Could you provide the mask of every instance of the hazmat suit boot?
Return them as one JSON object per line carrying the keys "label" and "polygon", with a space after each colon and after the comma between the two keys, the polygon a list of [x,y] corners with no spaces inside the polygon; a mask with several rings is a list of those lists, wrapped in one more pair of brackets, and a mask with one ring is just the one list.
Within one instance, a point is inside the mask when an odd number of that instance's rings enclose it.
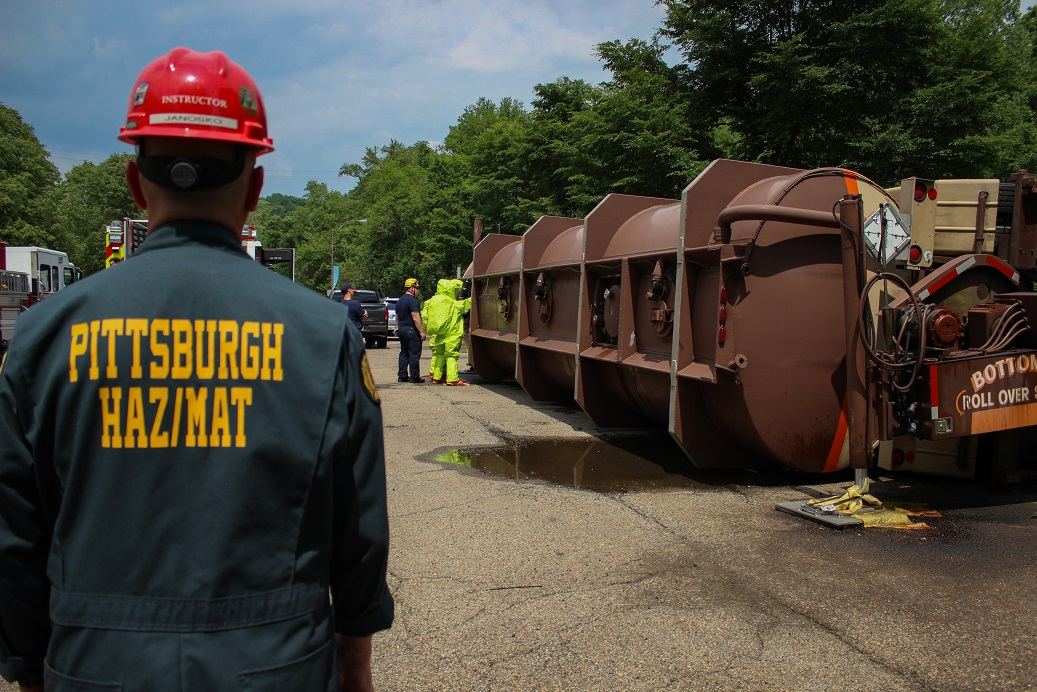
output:
{"label": "hazmat suit boot", "polygon": [[427,333],[435,334],[432,365],[432,375],[436,380],[445,379],[447,384],[455,386],[463,385],[458,376],[457,361],[464,332],[463,316],[471,309],[471,298],[461,299],[457,298],[463,287],[463,282],[458,279],[439,279],[436,294],[425,302],[424,309]]}
{"label": "hazmat suit boot", "polygon": [[446,368],[446,358],[445,347],[446,345],[442,339],[437,339],[433,347],[433,351],[430,366],[431,371],[430,376],[431,380],[435,383],[441,384],[445,382]]}
{"label": "hazmat suit boot", "polygon": [[449,341],[445,340],[444,348],[446,371],[446,384],[454,386],[463,386],[468,384],[459,379],[458,361],[462,340],[461,335],[459,335]]}

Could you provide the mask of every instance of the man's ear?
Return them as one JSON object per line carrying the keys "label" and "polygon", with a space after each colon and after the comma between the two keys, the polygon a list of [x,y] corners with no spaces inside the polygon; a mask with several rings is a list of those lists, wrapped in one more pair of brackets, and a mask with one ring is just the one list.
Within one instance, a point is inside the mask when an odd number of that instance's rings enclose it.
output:
{"label": "man's ear", "polygon": [[246,210],[250,212],[256,210],[264,181],[264,171],[263,167],[259,166],[252,171],[252,175],[250,179],[248,195],[246,202]]}
{"label": "man's ear", "polygon": [[148,208],[147,202],[144,196],[140,182],[140,175],[138,166],[135,160],[131,160],[127,162],[125,173],[126,180],[133,199],[139,208],[144,209]]}

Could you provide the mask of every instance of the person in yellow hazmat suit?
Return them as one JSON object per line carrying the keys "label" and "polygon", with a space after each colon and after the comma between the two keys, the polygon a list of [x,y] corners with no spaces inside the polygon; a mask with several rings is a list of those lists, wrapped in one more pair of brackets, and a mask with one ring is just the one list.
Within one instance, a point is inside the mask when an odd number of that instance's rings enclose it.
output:
{"label": "person in yellow hazmat suit", "polygon": [[[429,362],[429,369],[428,380],[433,383],[443,383],[435,378],[432,371],[432,366],[434,358],[435,348],[435,335],[431,332],[426,332],[427,334],[429,348],[433,352],[433,356]],[[427,326],[428,320],[428,301],[424,301],[420,312],[422,323]]]}
{"label": "person in yellow hazmat suit", "polygon": [[423,320],[431,342],[433,342],[432,381],[453,386],[462,386],[466,384],[458,376],[458,359],[464,332],[463,315],[467,314],[471,307],[471,298],[458,299],[464,285],[461,279],[439,279],[436,294],[425,302],[423,309]]}

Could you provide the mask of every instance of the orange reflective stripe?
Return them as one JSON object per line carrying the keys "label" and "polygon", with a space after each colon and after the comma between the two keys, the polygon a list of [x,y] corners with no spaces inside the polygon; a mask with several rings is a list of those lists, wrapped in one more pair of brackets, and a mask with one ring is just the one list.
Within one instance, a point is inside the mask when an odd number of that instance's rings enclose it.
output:
{"label": "orange reflective stripe", "polygon": [[847,169],[842,169],[845,183],[848,194],[854,195],[859,194],[859,189],[856,177],[854,172]]}
{"label": "orange reflective stripe", "polygon": [[846,411],[846,403],[845,398],[840,412],[833,442],[828,454],[826,462],[823,471],[827,473],[837,469],[848,430],[848,421]]}

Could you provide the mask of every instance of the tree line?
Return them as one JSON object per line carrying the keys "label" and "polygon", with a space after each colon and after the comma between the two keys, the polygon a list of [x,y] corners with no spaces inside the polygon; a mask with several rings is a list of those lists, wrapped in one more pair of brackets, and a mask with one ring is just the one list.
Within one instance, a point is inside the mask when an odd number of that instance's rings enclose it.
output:
{"label": "tree line", "polygon": [[[264,197],[251,219],[267,247],[295,247],[298,280],[319,291],[328,290],[333,262],[351,282],[397,296],[404,278],[416,275],[426,287],[470,262],[472,218],[480,216],[488,230],[520,234],[542,214],[583,217],[610,191],[674,198],[712,159],[724,157],[797,167],[846,166],[888,186],[906,176],[1003,178],[1019,168],[1037,169],[1037,7],[1022,14],[1018,0],[661,0],[666,16],[652,40],[608,41],[596,48],[609,79],[597,85],[563,76],[535,87],[532,102],[479,100],[465,109],[440,144],[395,142],[367,149],[362,161],[344,163],[339,174],[356,180],[355,188],[343,194],[312,180],[301,197],[277,194]],[[30,128],[12,109],[0,105],[0,239],[12,244],[35,243],[65,249],[88,272],[102,267],[102,227],[113,218],[141,215],[126,192],[121,173],[128,155],[114,155],[100,164],[83,163],[60,176]]]}

